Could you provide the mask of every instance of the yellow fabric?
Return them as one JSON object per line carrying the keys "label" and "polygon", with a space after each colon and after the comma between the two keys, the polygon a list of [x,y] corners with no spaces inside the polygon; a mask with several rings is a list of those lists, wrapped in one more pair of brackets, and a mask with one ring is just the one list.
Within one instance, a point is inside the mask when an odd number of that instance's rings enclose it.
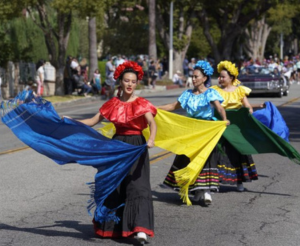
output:
{"label": "yellow fabric", "polygon": [[[216,145],[226,128],[226,121],[211,121],[199,120],[183,116],[158,109],[155,119],[157,126],[157,132],[155,140],[155,146],[168,150],[179,155],[183,154],[189,157],[191,161],[187,167],[183,169],[174,172],[178,185],[181,187],[180,192],[181,197],[187,205],[191,205],[188,195],[188,187],[195,182],[198,175],[201,171],[208,157]],[[109,124],[100,129],[103,135],[109,137],[113,137],[112,130],[113,124]],[[150,133],[148,128],[143,131],[145,138],[148,139]]]}
{"label": "yellow fabric", "polygon": [[230,92],[225,91],[221,88],[218,86],[216,85],[211,87],[212,88],[219,92],[219,94],[223,97],[224,101],[223,102],[221,105],[226,109],[238,109],[242,107],[243,106],[242,102],[243,98],[249,95],[251,91],[251,89],[247,87],[243,86],[238,86],[234,91]]}

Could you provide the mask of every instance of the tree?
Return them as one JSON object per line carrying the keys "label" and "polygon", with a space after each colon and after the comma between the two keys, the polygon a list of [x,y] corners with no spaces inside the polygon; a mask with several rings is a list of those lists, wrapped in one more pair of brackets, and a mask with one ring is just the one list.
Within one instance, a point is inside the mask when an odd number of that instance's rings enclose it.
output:
{"label": "tree", "polygon": [[13,19],[17,17],[21,16],[22,6],[21,0],[19,3],[16,1],[8,1],[0,0],[0,38],[1,36],[0,43],[1,50],[0,55],[0,66],[1,66],[5,67],[10,59],[12,58],[11,51],[12,51],[12,47],[9,38],[10,26],[8,22]]}
{"label": "tree", "polygon": [[[81,16],[86,16],[90,12],[95,15],[97,14],[102,1],[98,0],[90,0],[84,1],[76,0],[72,1],[56,0],[28,0],[27,10],[30,14],[31,17],[44,33],[47,46],[50,56],[50,61],[56,68],[56,79],[55,94],[60,95],[64,94],[63,77],[63,73],[65,65],[66,50],[67,50],[70,34],[73,16],[76,11]],[[51,22],[51,17],[53,16],[57,17],[55,22]],[[97,62],[94,58],[92,64],[93,68]],[[96,44],[92,48],[95,53],[97,49],[93,49],[96,45]],[[36,11],[38,15],[38,19],[36,16]],[[97,28],[93,28],[90,30],[94,30]],[[95,42],[93,37],[93,42]]]}
{"label": "tree", "polygon": [[103,17],[103,7],[99,7],[103,5],[103,1],[101,0],[86,0],[84,1],[79,1],[79,6],[77,9],[78,13],[81,18],[85,18],[88,17],[88,23],[89,51],[89,77],[92,78],[93,76],[94,71],[98,68],[97,47],[97,36],[96,32],[97,28],[96,22],[97,16],[99,17]]}
{"label": "tree", "polygon": [[[65,63],[65,58],[71,29],[72,19],[72,4],[67,1],[56,0],[50,1],[45,0],[41,1],[33,0],[27,5],[27,10],[36,25],[40,27],[44,34],[45,38],[45,42],[49,53],[50,59],[51,64],[56,68],[56,74],[55,95],[64,95],[63,75]],[[56,18],[56,22],[52,22],[51,19],[54,15]]]}
{"label": "tree", "polygon": [[[258,18],[268,11],[271,7],[276,6],[277,2],[276,0],[267,0],[263,1],[259,0],[244,0],[246,1],[236,0],[221,1],[215,0],[204,0],[201,5],[201,9],[197,10],[197,15],[203,27],[205,35],[211,47],[215,59],[217,63],[222,60],[230,60],[232,53],[235,41],[253,19]],[[216,22],[221,34],[220,40],[216,43],[211,34],[211,24]]]}
{"label": "tree", "polygon": [[284,39],[285,47],[285,53],[291,53],[291,44],[294,38],[293,30],[292,27],[293,18],[299,15],[299,6],[294,4],[294,3],[287,1],[286,2],[278,4],[278,5],[270,9],[267,14],[267,22],[272,26],[272,30],[273,36],[277,37],[275,38],[277,39],[272,42],[273,43],[273,53],[279,53],[274,50],[274,48],[278,50],[278,46],[274,45],[274,42],[279,44],[280,43],[280,35],[282,35],[286,38]]}
{"label": "tree", "polygon": [[265,14],[260,20],[254,21],[250,25],[245,31],[246,36],[246,40],[245,51],[249,57],[255,60],[257,59],[262,62],[264,58],[265,48],[267,40],[268,37],[271,31],[272,27],[267,24],[265,20]]}
{"label": "tree", "polygon": [[96,28],[96,17],[92,17],[90,18],[89,19],[89,62],[90,60],[89,69],[89,75],[90,79],[92,78],[95,70],[96,69],[98,68],[97,47],[97,43]]}
{"label": "tree", "polygon": [[[184,0],[180,1],[174,1],[173,28],[174,26],[173,35],[173,50],[174,54],[173,71],[182,70],[183,59],[185,58],[187,51],[189,47],[192,33],[194,27],[195,19],[195,11],[197,8],[197,1],[191,0]],[[156,8],[157,26],[157,30],[163,43],[165,47],[169,50],[170,37],[169,34],[169,16],[170,1],[160,0],[162,1],[157,1]]]}
{"label": "tree", "polygon": [[149,16],[149,53],[149,57],[156,61],[157,60],[157,56],[156,37],[156,20],[155,15],[156,15],[155,11],[155,7],[156,1],[154,0],[149,0],[149,4],[148,2],[149,8],[148,14]]}

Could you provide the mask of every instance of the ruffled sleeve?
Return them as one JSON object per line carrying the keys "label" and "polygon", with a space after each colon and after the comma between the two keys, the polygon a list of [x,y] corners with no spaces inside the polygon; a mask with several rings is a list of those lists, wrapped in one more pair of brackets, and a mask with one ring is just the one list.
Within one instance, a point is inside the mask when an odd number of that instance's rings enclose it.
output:
{"label": "ruffled sleeve", "polygon": [[252,90],[247,87],[243,86],[239,86],[233,91],[229,92],[225,91],[218,86],[213,86],[210,88],[214,89],[219,92],[219,93],[224,99],[222,106],[226,109],[237,109],[242,107],[243,106],[242,102],[243,98],[250,94],[251,91]]}
{"label": "ruffled sleeve", "polygon": [[147,100],[141,97],[139,97],[135,100],[131,102],[124,102],[120,101],[120,99],[116,97],[115,97],[105,103],[99,110],[100,113],[103,117],[111,122],[126,123],[131,121],[139,117],[144,115],[149,112],[154,116],[156,115],[157,111],[157,109]]}
{"label": "ruffled sleeve", "polygon": [[178,100],[178,102],[182,105],[180,106],[184,109],[186,106],[192,93],[192,90],[187,90],[185,91],[179,96],[177,100]]}
{"label": "ruffled sleeve", "polygon": [[209,88],[207,91],[207,99],[209,102],[218,101],[221,103],[224,101],[223,97],[221,96],[219,92],[212,88]]}
{"label": "ruffled sleeve", "polygon": [[243,86],[238,86],[238,90],[241,96],[244,98],[244,97],[249,95],[251,91],[251,89],[247,87]]}

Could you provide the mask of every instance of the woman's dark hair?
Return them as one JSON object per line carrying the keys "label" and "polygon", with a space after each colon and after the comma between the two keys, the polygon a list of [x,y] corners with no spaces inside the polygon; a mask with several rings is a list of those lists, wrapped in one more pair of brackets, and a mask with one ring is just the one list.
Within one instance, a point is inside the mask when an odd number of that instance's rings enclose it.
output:
{"label": "woman's dark hair", "polygon": [[42,59],[38,61],[36,65],[36,70],[37,70],[42,66],[45,64],[45,60]]}
{"label": "woman's dark hair", "polygon": [[208,88],[211,86],[211,80],[210,76],[206,75],[204,71],[201,67],[195,67],[194,70],[199,70],[203,75],[207,77],[206,81],[204,82],[204,86]]}
{"label": "woman's dark hair", "polygon": [[138,79],[138,72],[134,70],[131,68],[126,68],[126,70],[125,68],[119,77],[118,79],[120,82],[123,78],[124,74],[130,72],[130,73],[134,73],[137,77]]}

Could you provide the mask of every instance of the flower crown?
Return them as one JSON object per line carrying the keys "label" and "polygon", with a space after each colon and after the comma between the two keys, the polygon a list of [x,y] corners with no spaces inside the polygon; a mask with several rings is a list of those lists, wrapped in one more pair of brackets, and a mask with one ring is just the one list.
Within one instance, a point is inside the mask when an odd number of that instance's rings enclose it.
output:
{"label": "flower crown", "polygon": [[127,61],[119,65],[116,69],[114,73],[114,78],[115,80],[119,78],[125,71],[126,70],[128,70],[128,73],[131,69],[132,70],[137,73],[137,76],[138,80],[142,80],[144,73],[142,67],[137,64],[136,62],[131,61]]}
{"label": "flower crown", "polygon": [[219,73],[223,70],[227,70],[230,75],[234,76],[234,80],[233,80],[232,84],[235,86],[241,83],[238,79],[237,81],[237,77],[239,74],[237,67],[234,65],[236,64],[234,64],[229,61],[223,61],[218,64],[217,69]]}
{"label": "flower crown", "polygon": [[193,69],[200,68],[201,68],[206,76],[210,76],[212,75],[214,71],[210,64],[207,62],[203,60],[199,60],[194,66]]}

